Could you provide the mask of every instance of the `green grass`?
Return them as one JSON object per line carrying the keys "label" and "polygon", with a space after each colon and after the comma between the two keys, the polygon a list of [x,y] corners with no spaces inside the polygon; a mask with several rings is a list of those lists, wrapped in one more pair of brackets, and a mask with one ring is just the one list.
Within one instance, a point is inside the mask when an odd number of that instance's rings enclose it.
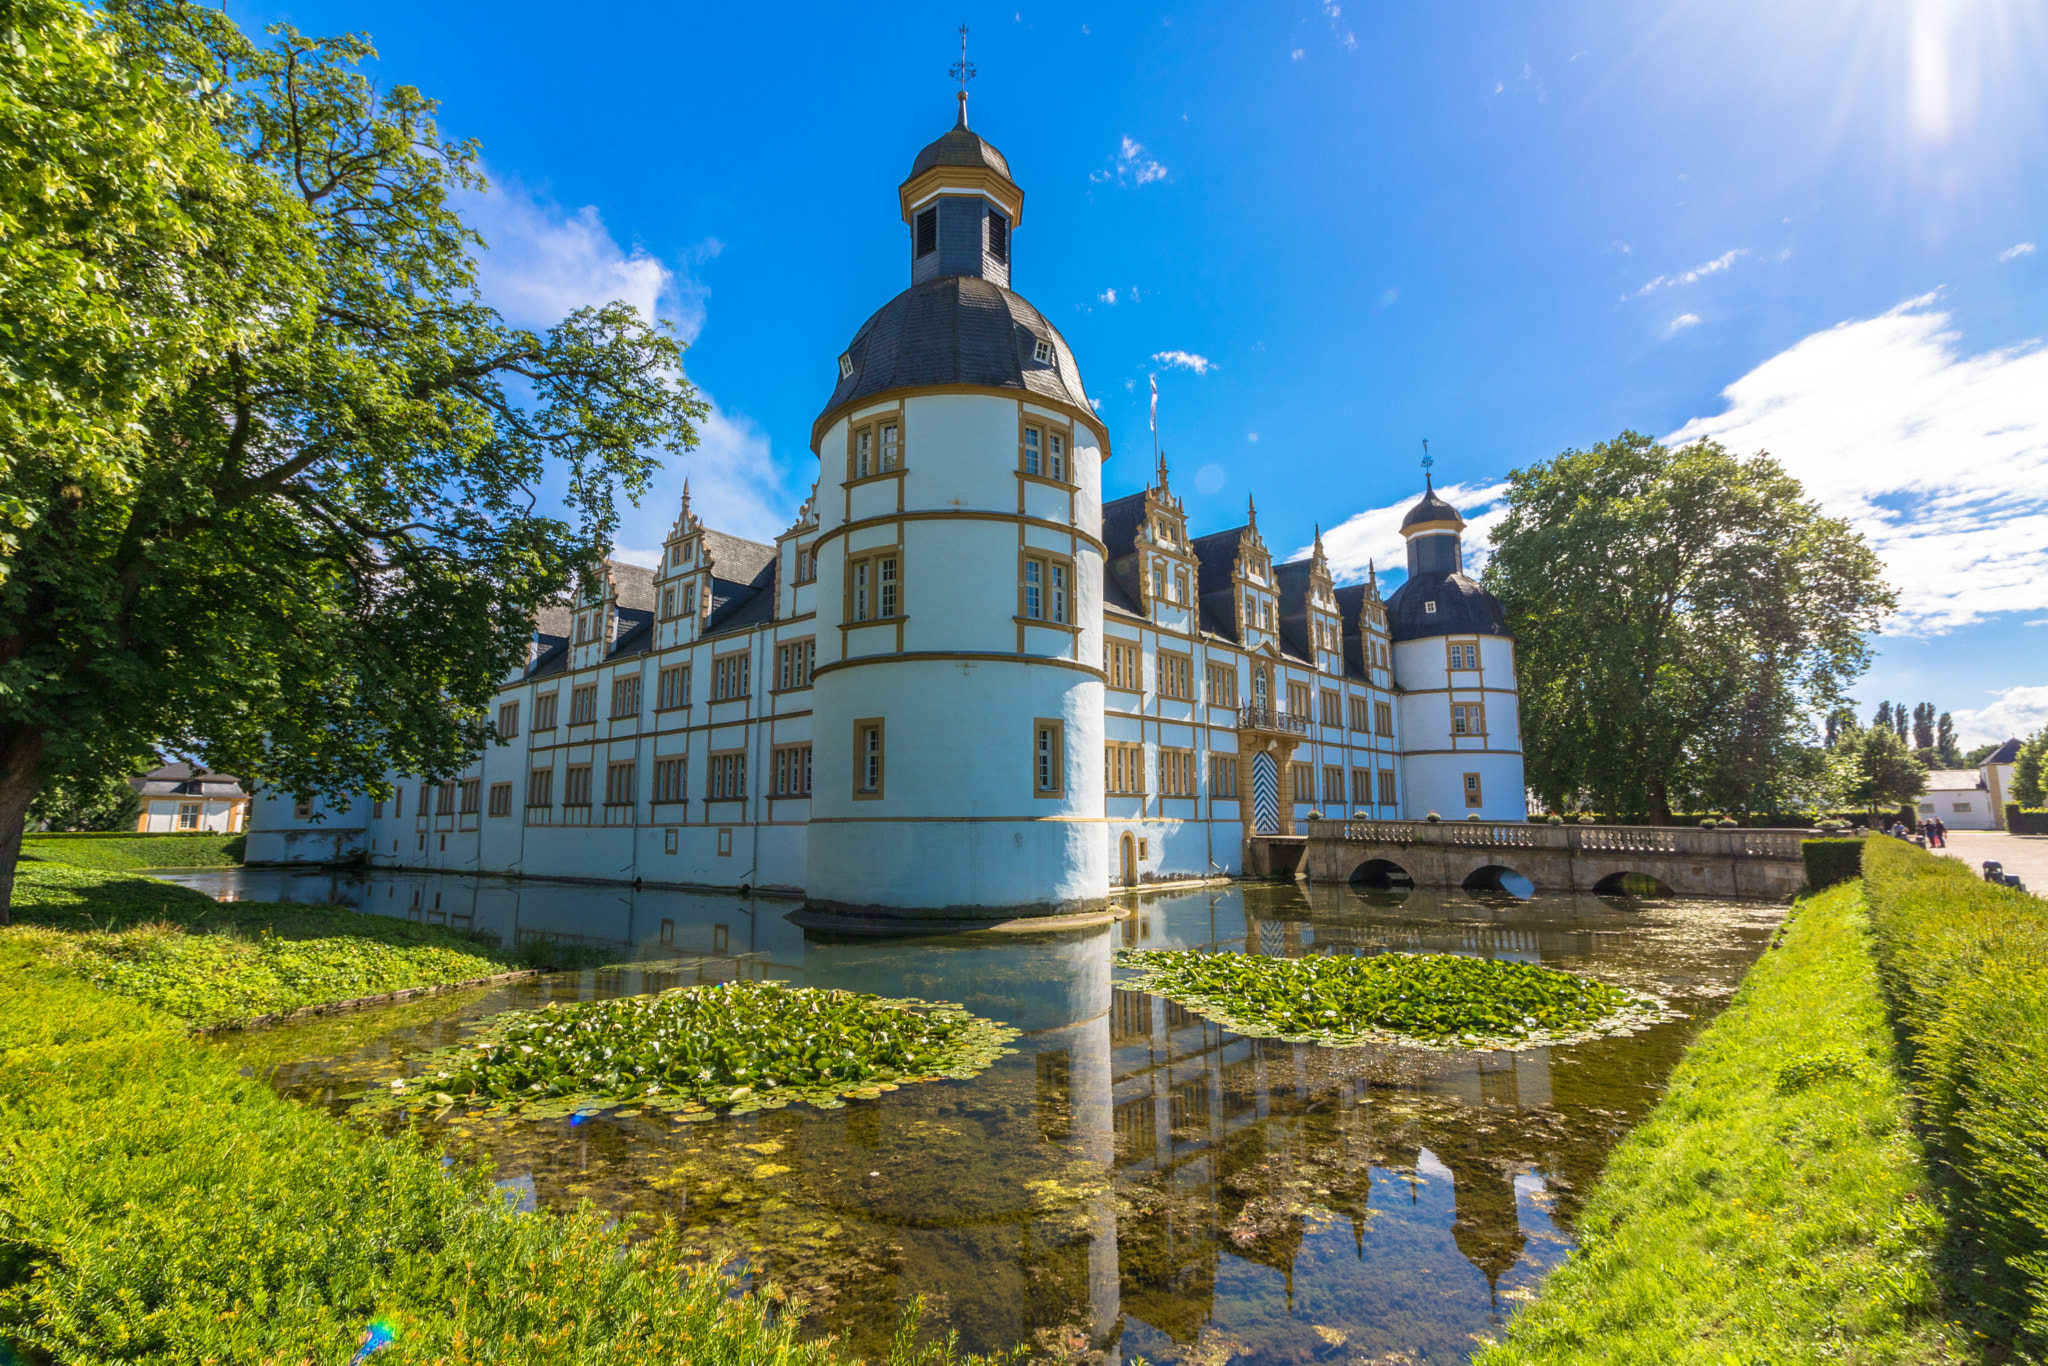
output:
{"label": "green grass", "polygon": [[[390,1324],[396,1340],[375,1359],[383,1366],[404,1363],[561,1363],[830,1366],[840,1359],[828,1344],[801,1345],[765,1298],[736,1296],[715,1272],[689,1267],[665,1233],[638,1240],[589,1209],[569,1216],[511,1214],[483,1171],[444,1170],[438,1155],[419,1143],[356,1133],[239,1075],[230,1057],[190,1039],[180,1020],[90,986],[46,959],[47,928],[0,930],[0,1249],[0,1339],[30,1362],[344,1362],[371,1320]],[[892,1363],[950,1361],[944,1345],[917,1352],[906,1337]]]}
{"label": "green grass", "polygon": [[1521,1366],[1525,1363],[1913,1363],[1975,1360],[1968,1333],[1944,1325],[1936,1261],[1945,1226],[1913,1131],[1877,977],[1861,884],[1852,881],[1801,903],[1777,947],[1754,966],[1728,1009],[1705,1029],[1675,1071],[1663,1101],[1617,1149],[1579,1224],[1580,1246],[1474,1366]]}
{"label": "green grass", "polygon": [[52,835],[31,833],[24,836],[21,857],[107,870],[128,870],[148,868],[188,868],[240,866],[245,839],[242,835],[206,834],[124,834]]}

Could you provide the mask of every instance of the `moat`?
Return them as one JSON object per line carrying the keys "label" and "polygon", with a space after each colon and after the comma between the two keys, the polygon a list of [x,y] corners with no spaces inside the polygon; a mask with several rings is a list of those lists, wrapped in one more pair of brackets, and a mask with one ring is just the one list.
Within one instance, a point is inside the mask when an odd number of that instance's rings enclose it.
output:
{"label": "moat", "polygon": [[[683,892],[380,874],[364,876],[240,870],[175,876],[216,896],[341,902],[512,942],[546,936],[615,950],[623,966],[432,999],[232,1038],[223,1044],[285,1093],[345,1114],[348,1095],[407,1072],[409,1057],[459,1039],[465,1023],[500,1010],[743,977],[953,1001],[1024,1031],[1011,1054],[974,1079],[912,1085],[829,1112],[799,1105],[701,1124],[621,1110],[550,1121],[450,1119],[425,1125],[458,1160],[489,1160],[509,1201],[525,1208],[598,1207],[674,1221],[694,1248],[805,1304],[809,1332],[838,1334],[857,1353],[878,1356],[904,1302],[925,1296],[927,1330],[953,1330],[975,1351],[1025,1344],[1046,1361],[1453,1363],[1498,1328],[1570,1249],[1575,1215],[1612,1146],[1645,1113],[1691,1035],[1725,1000],[1785,914],[1783,905],[1753,902],[1560,898],[1259,885],[1133,896],[1120,923],[1055,933],[866,939],[797,928],[785,902]],[[1238,1037],[1160,998],[1121,989],[1110,957],[1120,947],[1212,947],[1264,954],[1454,952],[1539,962],[1663,996],[1687,1018],[1570,1048],[1441,1053],[1394,1047],[1339,1049]]]}

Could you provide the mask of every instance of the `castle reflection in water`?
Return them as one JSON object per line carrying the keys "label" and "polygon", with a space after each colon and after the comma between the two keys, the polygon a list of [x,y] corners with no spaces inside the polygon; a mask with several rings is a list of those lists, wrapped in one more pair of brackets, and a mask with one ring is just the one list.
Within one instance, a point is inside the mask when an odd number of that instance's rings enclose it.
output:
{"label": "castle reflection in water", "polygon": [[[713,1124],[675,1126],[648,1116],[474,1125],[462,1136],[513,1188],[550,1207],[591,1199],[614,1212],[659,1213],[809,1302],[814,1325],[873,1355],[909,1297],[926,1295],[931,1319],[978,1351],[1029,1342],[1046,1359],[1176,1361],[1461,1360],[1565,1254],[1572,1214],[1613,1143],[1646,1109],[1694,1023],[1564,1050],[1443,1054],[1395,1048],[1332,1049],[1238,1036],[1164,999],[1115,986],[1115,947],[1209,947],[1272,955],[1444,950],[1537,961],[1657,989],[1695,1017],[1713,1008],[1759,950],[1782,908],[1708,903],[1637,905],[1593,899],[1505,903],[1426,893],[1377,903],[1348,889],[1240,886],[1134,899],[1126,920],[1088,930],[907,940],[846,938],[790,925],[785,903],[686,892],[412,877],[249,872],[182,878],[221,895],[338,902],[514,943],[542,936],[614,948],[633,966],[494,993],[462,1017],[555,997],[594,998],[744,976],[954,1002],[1023,1030],[1014,1053],[971,1082],[913,1086],[830,1113],[797,1106]],[[403,1065],[402,1054],[455,1037],[443,1017],[366,1039],[359,1021],[338,1054],[309,1032],[306,1060],[278,1070],[276,1083],[298,1094],[334,1097]]]}

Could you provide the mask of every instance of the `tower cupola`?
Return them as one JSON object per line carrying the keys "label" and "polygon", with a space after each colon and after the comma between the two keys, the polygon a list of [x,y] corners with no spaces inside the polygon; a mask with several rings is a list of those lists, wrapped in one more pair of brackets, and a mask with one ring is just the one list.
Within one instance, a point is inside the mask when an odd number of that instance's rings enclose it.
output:
{"label": "tower cupola", "polygon": [[1462,568],[1461,534],[1466,523],[1455,507],[1435,492],[1427,474],[1425,495],[1405,515],[1401,525],[1401,533],[1407,545],[1407,567],[1410,576],[1458,573]]}
{"label": "tower cupola", "polygon": [[962,89],[956,126],[918,152],[909,176],[898,189],[903,218],[910,231],[912,284],[959,275],[982,278],[1007,288],[1010,283],[1012,234],[1021,221],[1023,193],[1010,178],[1008,163],[999,151],[967,127],[967,93]]}

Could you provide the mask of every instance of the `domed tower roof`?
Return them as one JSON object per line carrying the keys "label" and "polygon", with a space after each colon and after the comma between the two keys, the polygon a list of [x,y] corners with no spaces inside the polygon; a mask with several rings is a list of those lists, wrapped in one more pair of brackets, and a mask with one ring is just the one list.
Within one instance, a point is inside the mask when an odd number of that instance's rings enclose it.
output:
{"label": "domed tower roof", "polygon": [[936,167],[973,167],[990,169],[1007,179],[1011,175],[1007,161],[1000,152],[984,139],[967,129],[966,104],[962,100],[957,125],[921,150],[915,159],[908,179],[913,179]]}
{"label": "domed tower roof", "polygon": [[1431,485],[1426,488],[1425,495],[1406,513],[1400,526],[1404,533],[1413,528],[1427,524],[1442,523],[1452,524],[1458,531],[1465,527],[1464,519],[1455,507],[1436,493]]}
{"label": "domed tower roof", "polygon": [[1407,543],[1408,578],[1386,600],[1389,633],[1396,642],[1438,635],[1473,634],[1509,636],[1503,607],[1491,594],[1463,572],[1462,532],[1467,524],[1457,508],[1435,491],[1426,474],[1426,493],[1404,516],[1400,531]]}

